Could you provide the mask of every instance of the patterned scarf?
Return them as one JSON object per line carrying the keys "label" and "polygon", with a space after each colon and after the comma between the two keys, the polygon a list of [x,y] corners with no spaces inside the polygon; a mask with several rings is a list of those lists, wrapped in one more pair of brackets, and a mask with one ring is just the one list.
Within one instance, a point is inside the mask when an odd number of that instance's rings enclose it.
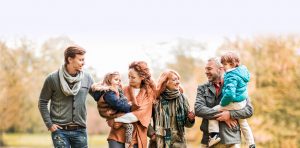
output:
{"label": "patterned scarf", "polygon": [[[178,129],[179,134],[183,135],[184,131],[184,127],[189,108],[189,105],[186,100],[185,95],[181,94],[179,90],[171,91],[167,89],[160,95],[160,103],[156,105],[155,110],[155,130],[164,136],[165,144],[167,147],[170,146],[172,137],[171,138],[170,112],[175,112],[176,118],[176,122]],[[172,110],[169,105],[169,101],[173,101],[175,98],[176,104],[175,110]]]}
{"label": "patterned scarf", "polygon": [[82,71],[81,71],[74,77],[69,74],[68,73],[65,68],[65,64],[64,66],[63,64],[59,70],[59,76],[61,89],[63,93],[67,96],[73,95],[74,96],[78,93],[81,87],[81,80],[83,79],[84,75]]}

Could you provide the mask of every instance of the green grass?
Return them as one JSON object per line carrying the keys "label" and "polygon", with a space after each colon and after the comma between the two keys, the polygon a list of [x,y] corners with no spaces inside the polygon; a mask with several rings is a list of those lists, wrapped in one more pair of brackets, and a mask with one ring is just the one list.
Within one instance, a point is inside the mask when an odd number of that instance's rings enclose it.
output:
{"label": "green grass", "polygon": [[[51,148],[53,147],[51,138],[51,134],[50,133],[48,134],[4,134],[3,137],[4,143],[7,145],[3,148]],[[107,147],[107,140],[106,142],[107,135],[89,135],[88,138],[89,147],[92,148]]]}
{"label": "green grass", "polygon": [[[51,134],[43,133],[45,134],[22,134],[15,133],[11,134],[4,134],[3,137],[4,142],[6,145],[6,146],[2,148],[53,148],[51,137]],[[103,134],[105,135],[88,135],[88,140],[89,148],[103,148],[108,147],[107,140],[107,134]],[[190,148],[199,147],[199,145],[192,145],[194,144],[188,142],[188,147]]]}

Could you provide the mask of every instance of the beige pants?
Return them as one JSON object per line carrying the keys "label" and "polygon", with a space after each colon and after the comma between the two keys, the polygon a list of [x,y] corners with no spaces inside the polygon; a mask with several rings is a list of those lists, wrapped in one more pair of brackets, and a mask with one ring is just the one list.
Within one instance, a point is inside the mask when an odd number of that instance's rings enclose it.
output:
{"label": "beige pants", "polygon": [[[211,148],[240,148],[240,144],[233,144],[227,145],[219,143],[219,144],[216,145]],[[200,148],[208,148],[208,146],[203,144],[202,144],[201,143]]]}
{"label": "beige pants", "polygon": [[[246,119],[239,119],[238,121],[243,135],[244,135],[246,143],[249,145],[254,144],[254,139],[252,131]],[[244,101],[240,102],[233,102],[229,104],[228,105],[223,107],[219,105],[215,106],[214,109],[218,109],[233,110],[239,110],[245,107],[247,102],[245,99]],[[216,120],[209,120],[209,124],[208,129],[209,127],[209,133],[214,132],[220,133],[219,132],[219,122]]]}

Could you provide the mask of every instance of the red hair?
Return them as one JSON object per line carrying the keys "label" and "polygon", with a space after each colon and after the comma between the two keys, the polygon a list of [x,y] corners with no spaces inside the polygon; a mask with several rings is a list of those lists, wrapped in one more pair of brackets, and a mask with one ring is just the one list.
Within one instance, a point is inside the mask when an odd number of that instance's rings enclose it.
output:
{"label": "red hair", "polygon": [[[162,92],[166,89],[166,85],[168,81],[169,80],[173,77],[171,77],[173,73],[175,75],[179,78],[177,79],[180,80],[180,76],[176,71],[172,70],[167,70],[163,72],[159,77],[157,85],[157,95],[156,93],[157,98],[158,100],[158,98]],[[182,94],[183,92],[183,90],[181,86],[179,84],[179,89]]]}
{"label": "red hair", "polygon": [[146,93],[149,94],[154,93],[156,88],[155,85],[154,81],[152,80],[150,71],[146,62],[142,61],[135,61],[133,62],[129,65],[129,69],[134,69],[142,79],[141,86],[141,88],[145,88],[146,89]]}

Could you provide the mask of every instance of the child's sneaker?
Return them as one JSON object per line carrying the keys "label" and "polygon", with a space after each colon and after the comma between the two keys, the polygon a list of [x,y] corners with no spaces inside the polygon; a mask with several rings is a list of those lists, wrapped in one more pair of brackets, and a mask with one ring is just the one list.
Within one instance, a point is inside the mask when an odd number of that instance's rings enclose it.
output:
{"label": "child's sneaker", "polygon": [[210,137],[208,145],[208,147],[210,147],[220,142],[221,140],[221,139],[217,133],[214,137]]}

